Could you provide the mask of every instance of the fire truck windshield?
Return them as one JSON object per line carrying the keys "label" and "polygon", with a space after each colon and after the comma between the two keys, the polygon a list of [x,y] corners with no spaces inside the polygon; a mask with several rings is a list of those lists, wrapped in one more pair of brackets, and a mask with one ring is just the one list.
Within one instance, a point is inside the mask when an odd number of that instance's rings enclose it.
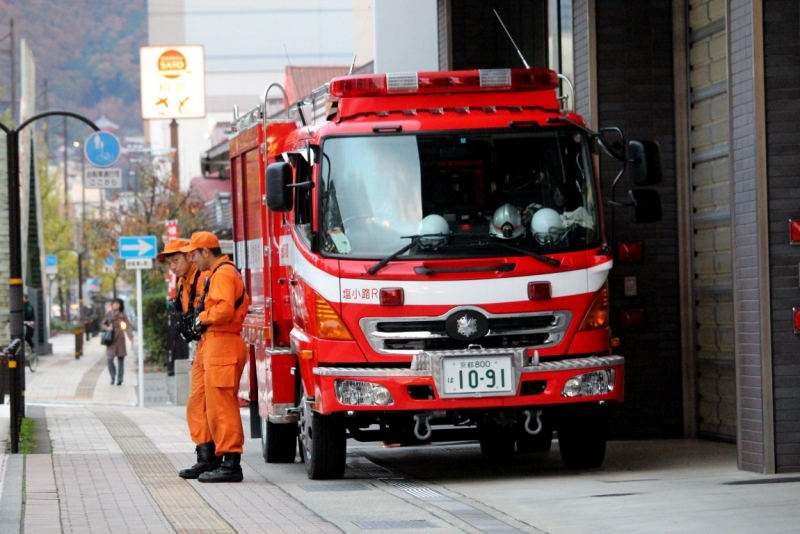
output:
{"label": "fire truck windshield", "polygon": [[362,259],[382,259],[408,247],[396,259],[479,257],[509,255],[509,248],[541,254],[579,250],[599,245],[601,240],[597,200],[586,137],[578,130],[534,129],[523,131],[433,133],[333,137],[324,141],[319,176],[320,236],[323,253]]}

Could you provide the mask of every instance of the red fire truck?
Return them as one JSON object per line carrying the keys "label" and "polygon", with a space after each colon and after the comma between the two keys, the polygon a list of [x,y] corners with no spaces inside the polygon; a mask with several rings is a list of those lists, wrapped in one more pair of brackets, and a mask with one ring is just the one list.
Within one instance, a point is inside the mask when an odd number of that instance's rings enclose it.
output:
{"label": "red fire truck", "polygon": [[[310,479],[338,478],[344,473],[347,439],[403,444],[476,438],[486,455],[549,450],[556,430],[561,457],[567,466],[596,467],[604,461],[608,405],[623,401],[624,358],[611,352],[608,277],[613,255],[604,234],[597,166],[601,150],[623,162],[615,186],[625,171],[635,185],[652,185],[660,179],[660,155],[655,142],[625,141],[618,129],[596,133],[558,97],[559,76],[547,68],[356,75],[335,78],[278,121],[265,118],[267,90],[262,105],[237,119],[230,144],[235,255],[253,299],[242,334],[252,350],[240,393],[258,406],[264,458],[267,462],[294,462],[298,445]],[[619,206],[630,206],[638,222],[661,217],[657,191],[634,188]]]}

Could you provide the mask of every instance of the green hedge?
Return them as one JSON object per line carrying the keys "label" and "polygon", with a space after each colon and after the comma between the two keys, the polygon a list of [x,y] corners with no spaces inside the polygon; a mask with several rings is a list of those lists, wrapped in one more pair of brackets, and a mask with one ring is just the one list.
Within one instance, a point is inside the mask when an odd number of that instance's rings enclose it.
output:
{"label": "green hedge", "polygon": [[[143,348],[148,356],[148,361],[162,366],[166,364],[168,356],[167,327],[167,292],[153,292],[145,294],[142,304],[144,334],[142,338],[144,342]],[[135,301],[131,304],[135,306]]]}

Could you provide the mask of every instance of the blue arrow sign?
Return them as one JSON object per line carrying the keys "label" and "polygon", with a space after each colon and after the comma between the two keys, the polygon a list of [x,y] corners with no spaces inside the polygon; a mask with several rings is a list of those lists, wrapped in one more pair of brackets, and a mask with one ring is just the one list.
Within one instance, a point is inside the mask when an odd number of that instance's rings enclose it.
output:
{"label": "blue arrow sign", "polygon": [[113,255],[109,255],[104,261],[104,264],[108,266],[113,266],[115,263],[116,259]]}
{"label": "blue arrow sign", "polygon": [[155,258],[157,254],[156,241],[156,236],[126,236],[124,237],[119,237],[119,257],[122,259],[138,259]]}
{"label": "blue arrow sign", "polygon": [[89,162],[98,167],[108,167],[114,164],[118,160],[121,150],[119,141],[113,134],[101,131],[91,134],[86,140],[84,146],[85,155]]}
{"label": "blue arrow sign", "polygon": [[58,257],[54,254],[48,254],[46,257],[46,266],[50,267],[57,266],[58,262]]}

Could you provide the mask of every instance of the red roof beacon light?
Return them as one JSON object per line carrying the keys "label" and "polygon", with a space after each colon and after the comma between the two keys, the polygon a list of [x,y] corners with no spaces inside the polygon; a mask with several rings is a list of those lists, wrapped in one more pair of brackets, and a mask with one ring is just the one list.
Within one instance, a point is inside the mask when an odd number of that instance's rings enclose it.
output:
{"label": "red roof beacon light", "polygon": [[643,260],[643,242],[619,242],[617,248],[617,259],[621,262],[638,262]]}
{"label": "red roof beacon light", "polygon": [[789,220],[790,228],[790,245],[800,245],[800,220]]}
{"label": "red roof beacon light", "polygon": [[529,282],[528,287],[528,298],[531,300],[547,300],[551,298],[552,294],[551,286],[550,282]]}
{"label": "red roof beacon light", "polygon": [[347,76],[335,78],[330,82],[329,90],[332,97],[362,97],[409,93],[439,93],[472,92],[483,90],[496,90],[500,89],[513,91],[554,90],[560,85],[557,73],[549,69],[534,68],[532,69],[494,69],[455,71],[409,72]]}
{"label": "red roof beacon light", "polygon": [[402,306],[404,303],[404,292],[403,288],[381,288],[379,294],[381,306]]}

